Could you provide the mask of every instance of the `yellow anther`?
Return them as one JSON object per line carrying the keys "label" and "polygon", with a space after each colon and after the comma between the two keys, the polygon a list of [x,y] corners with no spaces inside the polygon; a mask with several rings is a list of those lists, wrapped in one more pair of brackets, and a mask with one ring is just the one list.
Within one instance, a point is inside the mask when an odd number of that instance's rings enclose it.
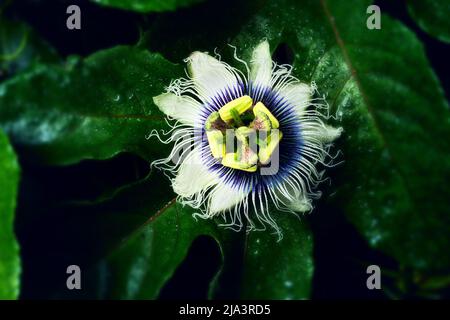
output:
{"label": "yellow anther", "polygon": [[258,161],[258,157],[256,153],[247,145],[241,145],[238,149],[238,159],[240,162],[252,165],[256,165]]}
{"label": "yellow anther", "polygon": [[268,116],[269,119],[271,123],[271,127],[274,129],[278,129],[279,127],[279,123],[278,121],[266,107],[262,102],[259,102],[254,106],[253,111],[256,117],[258,117],[258,113],[260,112],[263,113]]}
{"label": "yellow anther", "polygon": [[222,164],[228,167],[245,171],[250,172],[255,172],[257,169],[258,156],[256,154],[251,148],[243,144],[238,150],[238,152],[234,153],[227,153],[222,160]]}
{"label": "yellow anther", "polygon": [[265,145],[260,144],[260,148],[258,154],[259,161],[263,164],[265,164],[269,163],[273,152],[278,145],[282,137],[282,132],[277,130],[278,131],[273,131],[265,141]]}
{"label": "yellow anther", "polygon": [[244,163],[238,160],[236,160],[237,156],[236,153],[227,153],[222,160],[222,165],[235,169],[241,170],[249,172],[254,172],[258,169],[256,164],[252,165],[253,164]]}
{"label": "yellow anther", "polygon": [[222,158],[225,154],[225,148],[224,137],[221,131],[219,130],[214,129],[212,130],[206,131],[206,133],[208,140],[209,146],[212,154],[214,158]]}
{"label": "yellow anther", "polygon": [[243,136],[247,136],[255,132],[255,130],[251,128],[245,126],[241,126],[243,127],[239,127],[236,131],[236,134],[239,135]]}
{"label": "yellow anther", "polygon": [[253,135],[256,139],[256,132],[254,129],[243,126],[241,127],[239,127],[235,132],[236,137],[242,144],[247,145],[249,144],[249,137]]}
{"label": "yellow anther", "polygon": [[221,117],[223,121],[229,121],[233,119],[233,112],[232,110],[239,115],[240,115],[252,107],[253,101],[250,97],[246,95],[232,101],[226,104],[221,108],[219,110],[220,117]]}
{"label": "yellow anther", "polygon": [[260,111],[254,111],[255,115],[255,119],[251,122],[250,127],[256,130],[261,131],[270,131],[272,128],[272,124],[268,115]]}

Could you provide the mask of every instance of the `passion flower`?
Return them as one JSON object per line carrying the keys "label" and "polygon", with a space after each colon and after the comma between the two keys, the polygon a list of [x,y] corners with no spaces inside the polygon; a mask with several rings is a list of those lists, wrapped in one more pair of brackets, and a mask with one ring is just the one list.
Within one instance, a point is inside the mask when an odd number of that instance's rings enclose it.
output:
{"label": "passion flower", "polygon": [[[247,74],[205,53],[194,52],[186,60],[188,67],[188,78],[175,79],[163,94],[154,97],[154,102],[170,120],[175,120],[169,138],[162,142],[175,144],[168,158],[153,161],[153,165],[162,169],[168,173],[179,202],[197,209],[194,217],[209,218],[220,216],[225,220],[221,225],[239,230],[244,226],[247,230],[264,229],[268,224],[281,236],[281,231],[271,214],[272,206],[281,211],[295,213],[306,212],[312,210],[312,199],[321,196],[316,189],[324,174],[316,169],[319,164],[328,165],[330,144],[341,134],[342,129],[329,126],[325,122],[329,117],[328,105],[319,97],[314,84],[303,83],[292,75],[292,67],[288,65],[278,65],[272,61],[268,41],[263,41],[254,49],[250,63],[235,58],[246,67]],[[160,135],[154,131],[152,135]]]}

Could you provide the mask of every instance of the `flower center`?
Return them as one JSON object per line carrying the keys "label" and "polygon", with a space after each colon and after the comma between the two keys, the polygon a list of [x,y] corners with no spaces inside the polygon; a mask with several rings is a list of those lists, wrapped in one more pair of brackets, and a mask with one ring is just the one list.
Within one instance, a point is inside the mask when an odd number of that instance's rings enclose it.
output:
{"label": "flower center", "polygon": [[282,137],[282,133],[279,129],[279,122],[266,107],[261,101],[254,104],[252,98],[248,96],[243,96],[228,103],[221,107],[218,112],[212,112],[205,122],[205,128],[208,141],[211,152],[214,158],[221,159],[222,165],[235,169],[251,172],[255,172],[258,167],[268,165]]}

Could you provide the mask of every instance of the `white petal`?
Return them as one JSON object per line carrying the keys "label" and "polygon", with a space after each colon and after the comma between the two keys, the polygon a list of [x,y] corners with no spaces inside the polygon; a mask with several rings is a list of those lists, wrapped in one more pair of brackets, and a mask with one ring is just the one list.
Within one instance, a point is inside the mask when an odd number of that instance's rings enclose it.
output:
{"label": "white petal", "polygon": [[272,69],[272,60],[268,41],[264,41],[255,48],[253,52],[252,57],[250,64],[250,79],[255,86],[267,87],[271,85]]}
{"label": "white petal", "polygon": [[245,191],[241,188],[232,187],[227,184],[222,182],[215,186],[211,192],[208,207],[208,214],[211,215],[218,213],[220,213],[232,208],[245,199],[249,192],[250,191]]}
{"label": "white petal", "polygon": [[240,78],[234,69],[228,65],[202,52],[193,52],[187,60],[189,70],[197,90],[202,99],[206,102],[209,101],[220,93],[226,91],[224,90],[236,89],[240,80]]}
{"label": "white petal", "polygon": [[193,99],[187,96],[179,96],[173,93],[168,92],[152,98],[154,102],[163,113],[170,117],[180,121],[181,123],[190,125],[194,126],[194,125],[198,118],[201,104]]}
{"label": "white petal", "polygon": [[[209,187],[218,183],[219,180],[216,174],[210,171],[202,159],[200,150],[196,148],[189,153],[181,165],[178,173],[172,182],[172,186],[175,192],[182,197],[190,197],[198,193],[204,192]],[[201,201],[202,196],[199,194],[199,201]]]}
{"label": "white petal", "polygon": [[278,91],[280,95],[286,99],[291,105],[295,106],[296,110],[301,114],[307,107],[310,103],[313,92],[313,88],[306,84],[298,82],[294,84],[289,84],[283,87]]}

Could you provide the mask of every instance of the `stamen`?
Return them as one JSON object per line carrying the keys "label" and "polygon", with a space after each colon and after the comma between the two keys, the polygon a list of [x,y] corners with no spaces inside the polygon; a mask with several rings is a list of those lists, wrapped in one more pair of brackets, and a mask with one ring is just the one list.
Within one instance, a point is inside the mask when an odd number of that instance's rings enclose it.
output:
{"label": "stamen", "polygon": [[223,121],[229,121],[233,119],[232,111],[230,110],[235,109],[239,115],[240,115],[252,107],[253,101],[251,97],[247,95],[234,100],[229,102],[222,107],[219,111],[220,117],[221,117]]}
{"label": "stamen", "polygon": [[255,172],[257,169],[257,165],[258,157],[248,146],[244,146],[235,153],[227,153],[222,160],[222,165],[232,168],[249,172]]}
{"label": "stamen", "polygon": [[270,161],[271,156],[273,152],[278,145],[282,137],[282,132],[278,130],[275,130],[271,132],[271,133],[267,138],[264,144],[260,143],[260,148],[258,154],[259,161],[263,164],[268,164]]}
{"label": "stamen", "polygon": [[258,111],[256,111],[255,113],[254,111],[255,117],[255,118],[251,124],[250,123],[250,127],[256,129],[254,130],[263,131],[270,131],[272,128],[272,124],[268,115],[262,112]]}
{"label": "stamen", "polygon": [[279,128],[279,123],[278,121],[266,107],[262,102],[259,102],[254,106],[253,111],[256,117],[257,117],[259,113],[263,113],[268,116],[268,117],[270,120],[272,127],[272,128],[277,129]]}
{"label": "stamen", "polygon": [[236,137],[241,143],[248,146],[249,144],[249,137],[251,136],[255,136],[256,138],[256,132],[254,129],[243,126],[241,126],[235,131]]}
{"label": "stamen", "polygon": [[222,158],[225,154],[225,148],[224,137],[221,131],[220,131],[216,129],[212,129],[214,130],[206,131],[206,132],[210,149],[212,154],[214,158]]}

